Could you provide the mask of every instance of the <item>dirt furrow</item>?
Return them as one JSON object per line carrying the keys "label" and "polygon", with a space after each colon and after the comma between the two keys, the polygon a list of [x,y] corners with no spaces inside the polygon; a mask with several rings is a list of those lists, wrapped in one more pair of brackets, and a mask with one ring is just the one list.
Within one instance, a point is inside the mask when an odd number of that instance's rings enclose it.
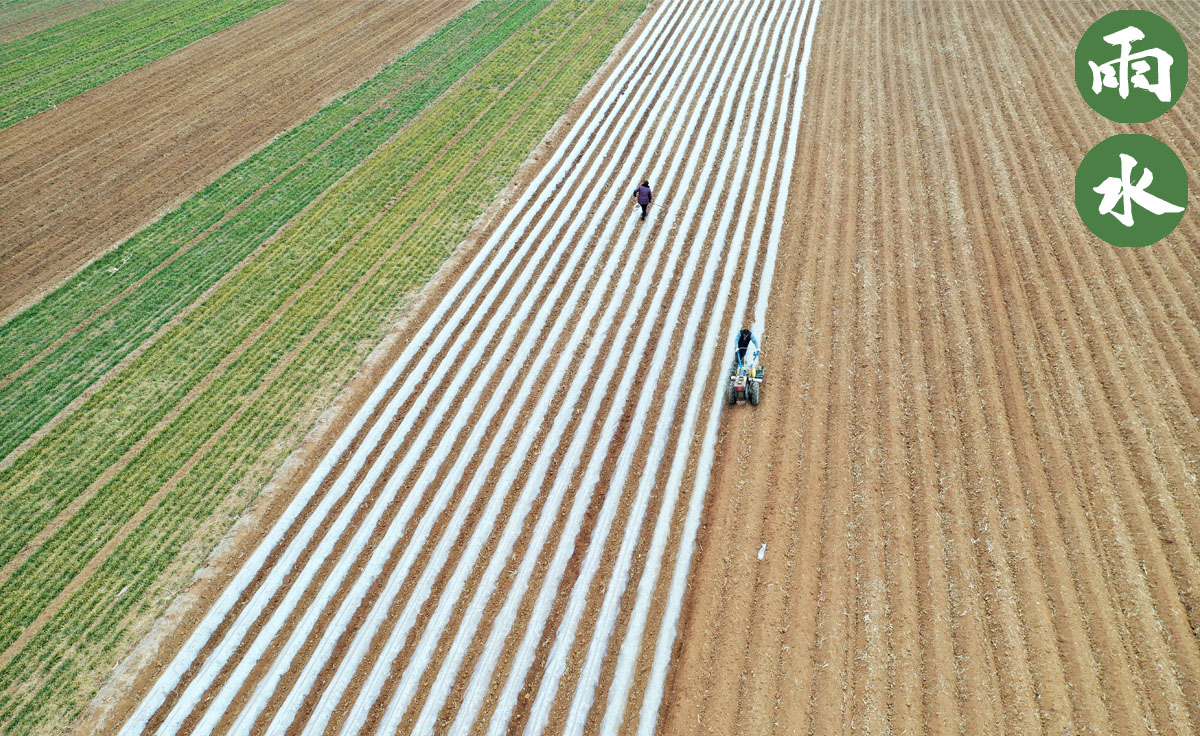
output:
{"label": "dirt furrow", "polygon": [[[1159,336],[1166,324],[1176,324],[1175,318],[1162,315],[1162,301],[1186,296],[1194,312],[1199,305],[1192,290],[1177,294],[1174,283],[1165,279],[1135,293],[1137,272],[1163,258],[1171,273],[1179,275],[1196,273],[1195,269],[1172,267],[1173,256],[1195,249],[1172,247],[1174,242],[1182,244],[1195,240],[1195,219],[1187,219],[1161,249],[1085,249],[1078,252],[1084,273],[1109,276],[1105,279],[1071,279],[1067,283],[1094,283],[1096,292],[1108,292],[1119,309],[1130,316],[1124,320],[1115,320],[1109,330],[1113,345],[1134,344],[1138,350],[1123,360],[1139,360],[1140,366],[1124,369],[1142,418],[1132,426],[1143,427],[1158,456],[1164,484],[1179,488],[1191,481],[1186,468],[1195,468],[1196,447],[1200,437],[1200,426],[1195,401],[1197,353],[1196,323],[1184,321],[1179,340],[1168,334],[1158,338],[1150,336],[1146,325]],[[1185,161],[1194,160],[1198,154],[1194,136],[1188,145],[1171,135],[1179,126],[1178,119],[1186,116],[1178,106],[1168,116],[1145,126],[1146,131],[1171,141]],[[1071,109],[1068,116],[1077,124],[1059,127],[1055,133],[1081,147],[1088,144],[1079,131],[1084,125],[1080,110]],[[1195,550],[1200,516],[1192,503],[1177,509],[1183,515]],[[1108,311],[1083,311],[1087,318],[1096,319]],[[1186,400],[1190,411],[1181,407],[1180,400]],[[1144,374],[1153,377],[1151,381],[1140,380]]]}
{"label": "dirt furrow", "polygon": [[[738,627],[718,627],[708,630],[708,617],[700,614],[709,606],[717,607],[716,620],[736,621],[753,613],[758,607],[732,599],[736,608],[724,608],[731,598],[726,594],[733,582],[747,575],[759,536],[751,533],[741,537],[742,523],[736,521],[729,524],[736,531],[732,540],[710,539],[700,542],[693,579],[693,602],[685,614],[679,639],[681,646],[679,654],[685,670],[690,661],[702,670],[692,679],[683,679],[678,673],[670,683],[665,704],[664,727],[668,732],[691,732],[696,726],[726,730],[733,728],[735,704],[729,704],[728,697],[737,691],[736,676],[723,681],[720,673],[731,660],[717,653],[747,651],[745,646],[738,646]],[[707,513],[709,530],[721,524],[721,519],[739,517],[743,503],[752,503],[751,493],[760,490],[758,485],[743,475],[714,485]],[[791,331],[779,327],[788,324],[813,324],[811,319],[792,320],[785,312],[777,323],[770,312],[764,338],[768,356],[789,356],[794,348]],[[746,452],[751,447],[769,445],[774,439],[760,432],[747,442],[733,445],[724,442],[719,446],[713,472],[718,480],[734,470],[737,464],[728,454]],[[725,437],[747,436],[752,419],[740,412],[730,412]],[[784,477],[795,478],[800,469],[790,470],[788,466],[799,461],[799,451],[787,452],[781,449]],[[785,534],[769,539],[778,545],[777,549],[795,549]],[[787,395],[790,378],[783,370],[779,395]],[[803,438],[798,436],[795,440],[789,439],[785,446],[798,448]],[[710,580],[714,596],[710,598],[703,591]],[[816,514],[799,516],[809,523],[817,520]],[[789,250],[784,249],[782,263],[788,263]],[[807,574],[812,566],[802,565],[800,574]],[[708,570],[713,561],[724,569]],[[823,252],[814,248],[804,252],[814,255]],[[721,492],[723,488],[738,488],[736,492]],[[768,407],[771,403],[772,388],[768,388]],[[795,361],[799,365],[811,365],[811,361]],[[810,348],[813,343],[805,341],[804,345]],[[728,636],[728,643],[718,643]],[[815,265],[815,257],[807,263]]]}
{"label": "dirt furrow", "polygon": [[[980,536],[990,541],[990,523],[979,518],[980,497],[993,497],[997,488],[986,488],[992,474],[986,444],[978,429],[985,425],[978,399],[980,392],[975,378],[980,372],[971,359],[976,353],[991,354],[995,346],[981,342],[990,334],[968,323],[970,316],[981,311],[975,295],[982,289],[976,273],[962,268],[962,259],[953,257],[970,238],[961,228],[962,201],[971,196],[948,182],[941,201],[934,204],[934,209],[950,214],[935,225],[934,242],[947,244],[938,249],[933,271],[941,276],[934,286],[943,297],[942,334],[957,337],[958,342],[934,348],[945,359],[934,359],[934,364],[941,362],[948,379],[936,382],[940,386],[948,385],[949,393],[944,395],[949,420],[943,436],[958,438],[943,491],[955,527],[953,547],[964,559],[964,581],[959,585],[979,618],[975,628],[963,637],[966,643],[963,659],[981,664],[989,674],[989,692],[978,692],[968,686],[968,698],[986,698],[992,719],[1000,719],[1000,709],[1007,709],[1007,721],[1019,725],[1016,732],[1031,732],[1045,724],[1048,731],[1064,728],[1063,722],[1040,724],[1036,716],[1046,714],[1031,707],[1027,669],[1021,666],[1023,658],[1016,650],[1023,646],[1019,619],[1003,591],[989,591],[987,573],[996,570],[997,561],[986,554],[989,544],[980,545]],[[1048,703],[1064,694],[1050,690],[1042,694]],[[949,615],[960,622],[965,611],[955,608]],[[995,677],[1001,671],[1011,674],[1011,681]],[[934,170],[948,166],[952,158],[946,157]],[[969,714],[978,706],[969,702],[966,708]],[[999,728],[999,720],[986,730]]]}
{"label": "dirt furrow", "polygon": [[[999,368],[993,368],[992,376],[999,370],[999,389],[1005,395],[1006,411],[1015,424],[1014,430],[1019,438],[1030,420],[1023,401],[1018,397],[1024,392],[1023,384],[1010,373],[1005,375],[1004,368],[1016,361],[1013,348],[1002,341],[993,344],[990,350],[981,350],[976,353],[985,356],[997,356]],[[949,288],[943,293],[956,296],[962,294],[972,302],[966,312],[975,322],[971,329],[975,334],[996,337],[1009,334],[1003,321],[999,326],[980,327],[977,320],[981,314],[1004,317],[1011,310],[1002,304],[998,308],[994,300],[991,309],[984,309],[975,295],[982,292],[997,300],[995,282],[981,282],[978,269],[959,268],[959,273],[966,274],[976,283],[965,288]],[[1090,654],[1077,650],[1084,639],[1081,632],[1077,631],[1063,639],[1076,648],[1073,656],[1085,658],[1080,665],[1077,658],[1071,681],[1075,688],[1085,690],[1080,696],[1081,703],[1094,703],[1095,686],[1088,682],[1095,667]],[[1059,592],[1073,580],[1069,563],[1063,556],[1068,548],[1057,542],[1041,555],[1054,561],[1048,579],[1057,582]],[[1080,620],[1085,620],[1070,597],[1060,598],[1052,603],[1060,625],[1075,629]],[[965,184],[960,199],[964,208],[978,201],[979,194],[974,182],[980,181],[972,175],[960,175],[957,179]],[[1031,444],[1026,433],[1026,438],[1018,442],[1014,451],[1005,454],[1016,459],[1024,471],[1028,472],[1026,455]],[[946,166],[976,158],[976,154],[966,152],[961,145],[959,149],[945,155]],[[1048,697],[1044,705],[1050,717],[1061,718],[1063,705]],[[959,106],[947,105],[946,125],[955,125]],[[1045,483],[1041,476],[1034,475],[1032,479],[1023,480],[1022,485],[1032,483],[1036,486]],[[1034,512],[1035,524],[1040,528],[1045,524],[1037,517],[1045,512],[1046,506]],[[964,229],[959,237],[982,239],[979,234]],[[963,225],[982,222],[968,214]],[[1060,698],[1062,693],[1047,693]],[[977,145],[977,141],[970,141],[968,145]],[[952,75],[948,67],[943,72]],[[955,280],[962,284],[960,275]]]}
{"label": "dirt furrow", "polygon": [[[1193,504],[1176,504],[1168,488],[1179,488],[1194,483],[1196,447],[1200,439],[1200,420],[1195,412],[1182,408],[1180,391],[1192,407],[1196,357],[1190,346],[1196,343],[1195,324],[1188,330],[1187,347],[1181,348],[1177,342],[1146,337],[1146,325],[1161,325],[1167,321],[1156,313],[1145,313],[1159,307],[1159,293],[1173,293],[1170,284],[1159,284],[1141,293],[1130,293],[1128,274],[1139,270],[1138,263],[1153,261],[1157,255],[1180,251],[1164,243],[1166,247],[1145,252],[1141,249],[1082,249],[1077,263],[1072,262],[1073,253],[1065,253],[1066,284],[1095,284],[1076,297],[1078,316],[1099,336],[1110,335],[1111,344],[1102,346],[1094,362],[1125,380],[1108,379],[1105,385],[1117,382],[1119,392],[1130,398],[1113,400],[1123,432],[1133,434],[1125,442],[1148,448],[1142,451],[1134,450],[1133,459],[1140,477],[1157,491],[1150,497],[1158,525],[1170,528],[1170,537],[1191,539],[1188,564],[1195,566],[1200,513]],[[1107,296],[1129,319],[1101,323],[1110,311],[1099,308],[1096,303]],[[1055,132],[1064,139],[1079,140],[1082,121],[1073,126],[1063,126]],[[1109,356],[1117,353],[1116,345],[1136,345],[1136,351],[1121,357],[1115,369]],[[1185,242],[1193,222],[1184,221],[1175,235]],[[1196,147],[1182,151],[1186,160],[1196,156]],[[1193,584],[1184,580],[1179,587],[1184,590],[1191,589]],[[1174,127],[1167,121],[1162,127],[1170,131]],[[1186,535],[1180,534],[1179,523],[1187,529]],[[1071,111],[1070,118],[1079,120],[1077,112]]]}
{"label": "dirt furrow", "polygon": [[[1016,724],[1016,732],[1032,733],[1044,727],[1048,733],[1071,727],[1068,714],[1060,711],[1067,695],[1054,648],[1046,644],[1053,641],[1046,616],[1045,592],[1038,585],[1037,571],[1029,565],[1035,555],[1023,530],[1006,528],[1013,518],[1013,511],[997,503],[1020,485],[1008,460],[1013,454],[1011,447],[996,446],[995,438],[1004,438],[1009,428],[994,423],[1004,413],[1003,403],[993,378],[997,375],[990,357],[996,348],[989,333],[974,326],[960,329],[961,333],[975,338],[966,344],[974,349],[956,351],[962,365],[956,373],[965,385],[956,393],[960,399],[960,410],[967,414],[964,433],[970,437],[969,462],[965,465],[971,528],[970,546],[975,550],[987,613],[988,637],[995,641],[996,661],[993,666],[1009,675],[998,682],[1008,723]],[[978,285],[954,286],[953,293],[974,294]],[[918,201],[909,196],[900,211],[918,208]],[[940,166],[924,169],[921,177],[934,177]],[[1023,550],[1009,553],[1006,548],[1016,542]],[[1025,569],[1014,575],[1009,562]],[[955,280],[962,285],[970,275],[962,274]],[[1027,648],[1033,649],[1039,656],[1030,659]],[[1052,722],[1039,722],[1038,715]],[[978,313],[977,304],[968,313]],[[974,364],[974,356],[980,356],[979,364]],[[901,169],[898,161],[890,168]]]}
{"label": "dirt furrow", "polygon": [[[730,431],[739,431],[740,424],[738,412],[732,410],[729,414],[729,420],[731,427]],[[688,689],[689,699],[693,697],[698,699],[704,695],[704,691],[697,683],[694,687],[689,685]],[[685,641],[689,639],[687,618],[685,614],[681,636],[681,640]],[[718,348],[716,355],[718,356],[717,360],[719,365],[724,365],[726,353],[723,349]],[[749,198],[757,195],[761,191],[756,187],[747,190],[746,196]],[[715,391],[720,392],[724,390],[724,386],[722,381],[717,381],[714,387]],[[791,21],[787,27],[789,35],[792,31],[792,26],[800,24],[800,19]],[[724,461],[719,456],[716,460],[716,472],[720,473],[720,468]],[[747,549],[743,549],[738,551],[738,556],[747,556],[753,553]],[[678,515],[674,526],[678,527],[682,523]],[[681,512],[686,507],[681,503],[676,503]],[[666,703],[672,703],[675,699],[669,695]],[[758,244],[751,242],[748,247],[754,248],[758,247]],[[754,207],[752,199],[750,202],[742,206]],[[650,636],[648,635],[643,638],[644,641],[651,641]],[[766,135],[767,130],[760,131],[760,135]],[[700,554],[704,555],[709,552],[703,549]],[[696,719],[702,719],[701,715],[697,712]],[[639,699],[634,699],[633,703],[635,706]],[[736,319],[740,319],[740,316],[731,315]],[[736,651],[732,647],[730,651]],[[673,686],[668,690],[674,690]],[[635,689],[635,693],[640,692]],[[689,718],[684,721],[688,722]],[[785,47],[781,45],[781,49]]]}
{"label": "dirt furrow", "polygon": [[[742,530],[743,536],[734,543],[733,561],[743,568],[734,579],[751,588],[752,609],[730,613],[747,616],[748,637],[739,655],[735,639],[730,646],[731,663],[741,659],[744,676],[730,719],[732,728],[744,733],[767,733],[777,718],[779,677],[778,640],[786,626],[784,587],[776,583],[789,562],[789,536],[780,528],[791,500],[791,488],[780,480],[780,474],[792,472],[799,444],[762,436],[758,419],[760,412],[788,412],[790,403],[774,401],[773,397],[786,396],[789,376],[782,354],[782,331],[767,322],[759,336],[771,375],[770,382],[764,384],[767,405],[756,409],[721,406],[717,408],[730,436],[737,438],[734,451],[743,464],[757,451],[766,451],[772,460],[753,464],[737,482],[745,493],[762,494],[765,501],[760,514],[750,516]],[[746,268],[755,269],[749,276],[734,277],[750,287],[744,312],[732,312],[725,323],[735,329],[753,324],[759,284],[765,267],[768,235],[764,232],[760,241],[749,240]],[[785,174],[776,170],[776,181],[748,185],[741,208],[751,208],[747,219],[736,226],[750,229],[750,223],[771,221],[775,193],[788,183],[778,180]],[[806,30],[814,3],[803,3],[776,33],[778,45],[774,53],[785,65],[799,61],[793,53]],[[776,138],[784,139],[787,126],[777,122],[795,114],[797,99],[784,99],[781,91],[780,108],[772,119],[765,119],[748,138],[770,137],[773,151]],[[771,83],[779,90],[787,90],[787,74],[771,73]],[[713,391],[720,395],[725,389],[726,373],[720,371]],[[714,473],[719,473],[727,461],[719,457],[714,460]],[[717,349],[718,363],[723,366],[729,349]]]}
{"label": "dirt furrow", "polygon": [[[992,6],[945,3],[913,7],[831,6],[823,22],[852,37],[845,54],[883,45],[901,54],[832,83],[821,68],[858,69],[839,54],[838,39],[820,35],[806,116],[832,137],[804,128],[798,183],[830,177],[831,185],[810,185],[795,207],[810,213],[792,247],[807,250],[807,279],[783,256],[770,314],[791,314],[804,299],[816,306],[811,317],[785,320],[805,331],[802,356],[789,357],[800,376],[816,371],[811,388],[788,390],[803,412],[756,411],[767,444],[801,438],[825,457],[801,456],[793,576],[783,578],[790,635],[775,639],[770,587],[744,579],[771,569],[770,557],[749,571],[758,518],[771,518],[775,495],[756,492],[753,466],[780,462],[772,450],[744,450],[745,424],[732,418],[720,445],[713,489],[666,713],[668,730],[808,732],[885,723],[893,730],[1130,733],[1150,728],[1187,733],[1191,715],[1194,645],[1191,605],[1195,505],[1184,502],[1195,475],[1195,254],[1189,249],[1118,251],[1096,246],[1069,210],[1044,218],[1035,204],[1063,204],[1060,148],[1086,150],[1108,125],[1080,105],[1071,76],[1053,77],[1097,8],[1026,2],[1003,14]],[[786,687],[780,688],[776,723],[760,717],[757,664],[773,647]],[[1033,28],[1054,28],[1049,45],[1034,39]],[[872,696],[887,688],[887,714]],[[871,585],[886,577],[887,601]]]}
{"label": "dirt furrow", "polygon": [[[848,534],[860,544],[854,559],[855,596],[853,610],[856,630],[851,644],[853,652],[851,703],[847,721],[852,732],[882,733],[887,731],[887,645],[883,636],[889,624],[884,597],[886,589],[880,505],[881,461],[880,437],[874,426],[880,415],[879,387],[882,381],[879,343],[881,338],[876,329],[879,322],[882,286],[875,243],[879,242],[878,217],[867,217],[861,235],[855,238],[855,263],[859,266],[854,285],[854,302],[860,319],[854,322],[854,352],[856,364],[852,380],[856,395],[851,408],[844,418],[851,431],[849,469],[852,488],[852,511]],[[880,195],[879,179],[865,181],[861,194],[867,201],[877,201]],[[864,147],[863,158],[868,161],[878,160],[877,141],[872,141]],[[877,45],[880,41],[881,29],[877,25],[871,40]]]}
{"label": "dirt furrow", "polygon": [[[1158,581],[1151,585],[1159,601],[1157,614],[1170,631],[1178,632],[1171,638],[1183,645],[1192,639],[1185,634],[1189,625],[1180,619],[1184,611],[1190,611],[1193,607],[1185,603],[1181,608],[1175,595],[1183,595],[1185,602],[1194,584],[1188,581],[1187,566],[1195,564],[1195,556],[1186,551],[1186,539],[1177,531],[1165,538],[1175,540],[1155,546],[1153,542],[1160,533],[1149,532],[1144,526],[1133,536],[1141,549],[1136,556],[1141,559],[1142,573],[1135,574],[1136,567],[1127,566],[1120,572],[1125,584],[1112,586],[1120,594],[1125,594],[1132,589],[1142,589],[1142,578],[1147,572]],[[1077,347],[1063,349],[1063,356],[1092,354],[1093,361],[1076,361],[1086,376],[1086,381],[1093,386],[1095,396],[1103,395],[1112,380],[1097,380],[1092,372],[1093,365],[1105,366],[1107,355],[1096,353],[1094,336],[1090,341],[1080,337],[1076,325],[1068,323],[1065,327],[1057,328],[1077,342]],[[1132,489],[1146,482],[1136,479],[1128,463],[1130,447],[1126,446],[1111,449],[1103,454],[1117,463],[1117,489]],[[1122,607],[1130,613],[1140,607],[1143,613],[1130,615],[1129,622],[1140,632],[1133,634],[1133,641],[1148,645],[1158,639],[1158,635],[1141,627],[1154,620],[1156,615],[1144,601],[1140,606],[1128,602]],[[1168,655],[1161,648],[1149,658],[1156,670],[1161,668],[1161,662],[1174,657],[1178,666],[1182,666],[1186,672],[1194,668],[1194,647],[1185,646],[1181,649],[1173,645],[1174,655]],[[1122,437],[1123,433],[1113,421],[1107,403],[1098,402],[1099,411],[1096,422],[1104,430],[1103,441],[1107,444]],[[1068,271],[1058,273],[1049,283],[1075,284],[1082,280],[1078,270],[1081,264],[1072,264],[1071,251],[1064,254]],[[1162,571],[1163,559],[1185,567],[1176,569],[1176,575],[1185,577],[1175,592]],[[1084,426],[1072,431],[1073,436],[1085,438],[1094,447],[1102,440],[1091,438],[1093,422],[1086,422]],[[1135,519],[1144,517],[1146,500],[1126,501],[1131,504]],[[1113,486],[1112,480],[1097,484],[1088,484],[1088,488],[1105,491]],[[1115,508],[1113,500],[1101,502],[1097,510]],[[1186,684],[1194,681],[1195,677],[1184,674],[1181,680]],[[1127,549],[1126,545],[1112,545],[1113,552]],[[1094,518],[1106,518],[1108,513],[1093,513]],[[1096,253],[1095,249],[1084,249],[1081,253],[1085,255]],[[1158,393],[1163,394],[1168,387],[1160,385]],[[1085,291],[1083,299],[1090,298],[1091,292]],[[1072,362],[1069,357],[1062,361],[1069,366]],[[1134,378],[1140,378],[1140,372],[1134,371]],[[1128,301],[1114,298],[1114,303]],[[1075,311],[1065,306],[1064,312]],[[1153,505],[1146,508],[1153,513]],[[1090,493],[1083,498],[1089,500]],[[1068,138],[1072,133],[1064,133]]]}
{"label": "dirt furrow", "polygon": [[[999,281],[993,255],[988,249],[981,249],[982,263],[994,304],[1001,299],[1010,305],[1005,309],[991,309],[988,314],[1001,317],[995,334],[1009,335],[1016,331],[1017,340],[1012,349],[1012,367],[1025,375],[1020,384],[1013,378],[1013,385],[1029,385],[1031,389],[1028,394],[1029,415],[1019,414],[1020,419],[1035,422],[1043,429],[1037,441],[1047,458],[1045,468],[1049,486],[1057,490],[1059,523],[1069,544],[1058,547],[1070,572],[1070,577],[1058,576],[1062,580],[1073,579],[1087,608],[1096,612],[1091,618],[1095,625],[1092,631],[1096,649],[1110,654],[1120,637],[1112,617],[1106,614],[1112,606],[1101,593],[1103,586],[1094,562],[1097,556],[1092,552],[1083,518],[1074,502],[1075,494],[1064,495],[1062,489],[1072,488],[1072,481],[1064,474],[1067,464],[1058,433],[1041,397],[1047,395],[1036,388],[1043,379],[1038,370],[1036,359],[1026,356],[1030,347],[1038,344],[1030,322],[1032,311],[1027,304],[1024,289],[1005,288]],[[991,223],[977,217],[972,219],[986,227]],[[979,202],[979,194],[972,192],[971,203]],[[1006,325],[1005,316],[1013,321]],[[968,178],[968,183],[980,179]]]}
{"label": "dirt furrow", "polygon": [[[780,529],[787,534],[789,565],[781,584],[788,589],[782,624],[776,733],[815,733],[813,704],[821,666],[816,659],[824,643],[816,632],[819,619],[828,608],[823,560],[829,425],[826,421],[805,421],[802,417],[831,416],[830,390],[833,372],[831,332],[834,294],[833,272],[845,246],[841,238],[844,221],[836,213],[854,199],[852,180],[836,172],[854,158],[857,140],[846,145],[811,157],[799,156],[790,204],[797,215],[785,229],[775,289],[786,297],[769,296],[768,328],[773,336],[768,361],[782,347],[786,361],[800,370],[796,393],[784,383],[776,399],[795,404],[785,415],[795,436],[780,481],[793,483],[791,520]],[[829,118],[852,120],[862,113],[854,97],[842,94],[837,64],[816,63],[810,73],[805,115],[800,124],[797,143],[824,135]],[[815,59],[846,59],[857,52],[854,34],[839,34],[838,29],[855,27],[851,10],[842,4],[825,5],[816,28]],[[780,432],[765,418],[759,421],[758,443],[773,443]],[[723,492],[720,484],[714,484],[714,496]],[[728,473],[737,474],[738,468],[727,468]]]}
{"label": "dirt furrow", "polygon": [[[907,420],[913,416],[912,359],[904,352],[905,319],[910,325],[916,321],[914,313],[904,313],[911,287],[903,272],[904,264],[911,265],[913,256],[899,245],[906,241],[908,227],[890,217],[880,217],[879,239],[882,276],[877,285],[883,292],[882,356],[883,360],[881,391],[892,400],[881,402],[876,427],[881,437],[896,438],[881,447],[882,501],[888,636],[887,726],[896,734],[912,734],[922,729],[920,619],[914,521],[914,490],[903,481],[909,476],[911,460],[906,440]],[[884,212],[907,211],[914,205],[901,183],[902,142],[916,138],[911,115],[902,115],[895,126],[887,126],[882,132],[878,197]],[[897,74],[885,74],[882,66],[876,66],[878,78],[883,79],[886,93],[876,96],[876,115],[883,117],[899,97]],[[894,16],[884,18],[885,31],[880,43],[899,48],[904,29]]]}

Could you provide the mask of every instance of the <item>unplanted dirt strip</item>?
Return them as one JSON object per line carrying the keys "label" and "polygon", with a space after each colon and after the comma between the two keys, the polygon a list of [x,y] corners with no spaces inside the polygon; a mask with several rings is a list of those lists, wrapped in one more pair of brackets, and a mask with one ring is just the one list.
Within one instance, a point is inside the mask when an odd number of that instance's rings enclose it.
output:
{"label": "unplanted dirt strip", "polygon": [[160,2],[156,0],[128,0],[123,3],[109,7],[6,44],[0,50],[0,126],[11,126],[69,99],[224,29],[238,24],[280,4],[284,0],[221,0]]}
{"label": "unplanted dirt strip", "polygon": [[[428,320],[414,334],[374,395],[177,654],[125,725],[124,732],[193,733],[263,731],[422,733],[590,731],[602,722],[615,729],[641,705],[608,694],[625,624],[613,605],[663,566],[632,555],[655,535],[691,544],[687,534],[668,533],[691,495],[679,487],[698,426],[714,415],[713,397],[723,395],[729,336],[746,313],[767,259],[772,212],[782,217],[782,204],[761,196],[778,190],[770,153],[787,139],[772,131],[803,91],[794,69],[817,5],[803,1],[715,4],[684,0],[659,3],[538,175],[515,194],[515,201]],[[647,176],[658,189],[658,207],[643,224],[628,199],[634,185]],[[653,546],[673,570],[677,551]],[[675,500],[658,512],[666,488]],[[647,583],[663,599],[671,588]],[[652,732],[657,712],[641,718]],[[648,687],[639,671],[638,700]]]}
{"label": "unplanted dirt strip", "polygon": [[[1073,206],[1074,170],[1089,148],[1114,133],[1145,132],[1168,142],[1191,170],[1200,159],[1195,95],[1150,125],[1122,126],[1104,121],[1080,100],[1071,71],[1075,46],[1089,24],[1118,5],[1021,2],[1000,6],[954,2],[907,5],[827,2],[818,23],[799,133],[792,195],[762,339],[774,366],[785,360],[791,370],[774,374],[760,412],[729,416],[721,435],[661,724],[663,733],[1095,733],[1197,733],[1200,648],[1196,634],[1198,417],[1195,392],[1198,221],[1192,212],[1168,239],[1143,249],[1113,249],[1087,232]],[[1171,3],[1149,4],[1190,38],[1200,33],[1195,10]],[[863,48],[888,50],[864,60]]]}

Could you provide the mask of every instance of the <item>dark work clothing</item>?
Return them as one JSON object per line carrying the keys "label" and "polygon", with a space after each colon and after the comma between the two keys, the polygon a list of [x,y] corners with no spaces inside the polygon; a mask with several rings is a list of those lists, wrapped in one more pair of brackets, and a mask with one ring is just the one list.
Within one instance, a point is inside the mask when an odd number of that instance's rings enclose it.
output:
{"label": "dark work clothing", "polygon": [[648,211],[648,207],[652,200],[652,192],[649,186],[643,185],[638,187],[635,191],[638,203],[641,207],[642,211],[641,220],[645,220]]}
{"label": "dark work clothing", "polygon": [[738,332],[737,341],[737,346],[736,350],[739,363],[745,363],[745,355],[748,348],[752,343],[757,350],[759,346],[751,331],[746,330]]}

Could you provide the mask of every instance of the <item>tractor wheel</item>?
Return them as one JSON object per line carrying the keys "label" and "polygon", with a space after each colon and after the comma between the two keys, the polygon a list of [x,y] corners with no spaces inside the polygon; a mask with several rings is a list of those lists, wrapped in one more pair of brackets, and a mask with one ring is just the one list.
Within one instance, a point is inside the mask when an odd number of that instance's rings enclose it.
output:
{"label": "tractor wheel", "polygon": [[727,394],[728,404],[732,406],[737,404],[737,399],[736,390],[733,382],[731,380],[728,385]]}
{"label": "tractor wheel", "polygon": [[759,393],[761,384],[756,381],[750,381],[747,387],[747,397],[750,404],[756,407],[759,403]]}

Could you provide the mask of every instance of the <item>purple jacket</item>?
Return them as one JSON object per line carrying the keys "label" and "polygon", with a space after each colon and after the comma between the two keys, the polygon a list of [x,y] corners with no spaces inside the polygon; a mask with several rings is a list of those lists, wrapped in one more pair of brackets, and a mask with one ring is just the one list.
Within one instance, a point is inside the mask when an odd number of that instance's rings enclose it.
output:
{"label": "purple jacket", "polygon": [[652,193],[650,187],[642,185],[635,190],[637,197],[637,201],[639,205],[648,205],[651,201]]}

